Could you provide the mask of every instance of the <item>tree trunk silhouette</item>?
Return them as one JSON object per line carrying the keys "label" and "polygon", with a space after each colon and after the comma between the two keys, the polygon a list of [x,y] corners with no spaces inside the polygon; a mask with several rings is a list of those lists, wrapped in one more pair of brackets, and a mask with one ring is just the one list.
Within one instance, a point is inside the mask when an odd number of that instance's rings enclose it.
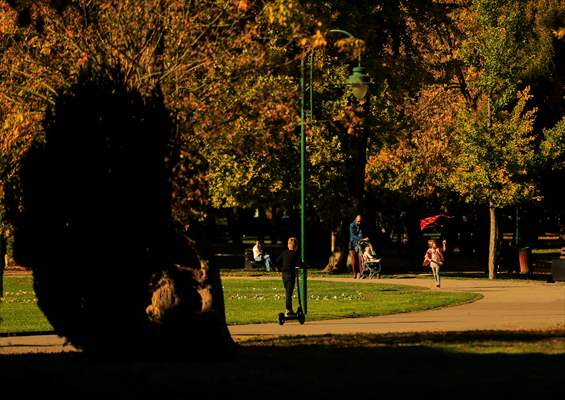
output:
{"label": "tree trunk silhouette", "polygon": [[349,264],[348,259],[349,249],[347,236],[344,231],[346,224],[344,218],[337,218],[337,222],[332,229],[330,234],[331,250],[328,262],[322,272],[332,273],[345,272]]}
{"label": "tree trunk silhouette", "polygon": [[21,182],[22,207],[12,217],[14,228],[14,257],[19,264],[32,270],[38,305],[57,333],[78,348],[94,355],[169,358],[188,358],[227,354],[234,344],[226,325],[222,289],[219,272],[197,249],[197,243],[177,232],[172,225],[170,167],[165,164],[172,147],[172,123],[158,91],[149,98],[123,86],[124,79],[119,71],[103,69],[86,69],[71,90],[61,94],[44,119],[45,142],[36,144],[28,153],[22,167]]}

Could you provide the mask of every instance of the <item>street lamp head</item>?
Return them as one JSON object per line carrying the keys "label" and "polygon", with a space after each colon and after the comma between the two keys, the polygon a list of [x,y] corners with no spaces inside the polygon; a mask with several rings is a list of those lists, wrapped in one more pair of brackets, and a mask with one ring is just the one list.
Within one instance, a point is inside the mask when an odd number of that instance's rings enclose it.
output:
{"label": "street lamp head", "polygon": [[352,90],[355,97],[359,100],[363,99],[366,95],[368,90],[368,86],[371,82],[370,76],[366,72],[365,67],[358,66],[354,67],[352,72],[348,79],[348,84],[352,86]]}

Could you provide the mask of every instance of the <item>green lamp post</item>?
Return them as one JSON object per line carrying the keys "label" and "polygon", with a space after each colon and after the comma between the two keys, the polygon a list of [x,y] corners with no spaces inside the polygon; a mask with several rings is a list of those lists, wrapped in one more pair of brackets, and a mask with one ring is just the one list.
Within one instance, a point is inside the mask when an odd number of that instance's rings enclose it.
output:
{"label": "green lamp post", "polygon": [[[300,193],[300,230],[301,238],[300,242],[301,256],[301,288],[299,288],[299,294],[304,314],[307,314],[307,281],[306,244],[306,220],[305,216],[306,176],[306,159],[305,136],[305,67],[304,58],[301,61],[301,77],[300,81],[301,95],[301,126],[300,149],[300,174],[301,178]],[[359,101],[366,96],[371,80],[364,67],[361,66],[361,56],[359,56],[358,66],[354,67],[350,76],[348,77],[347,84],[351,85],[353,94]],[[313,80],[313,52],[309,53],[309,81],[310,103],[309,108],[311,118],[313,115],[313,90],[312,86]],[[337,29],[332,29],[327,33],[341,33],[353,38],[355,37],[347,31]]]}

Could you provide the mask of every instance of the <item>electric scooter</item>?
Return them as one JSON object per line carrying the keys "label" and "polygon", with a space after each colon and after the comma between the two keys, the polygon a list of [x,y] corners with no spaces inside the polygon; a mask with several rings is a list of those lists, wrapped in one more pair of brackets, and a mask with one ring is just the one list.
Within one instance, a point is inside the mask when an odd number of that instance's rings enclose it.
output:
{"label": "electric scooter", "polygon": [[305,315],[302,309],[300,289],[299,278],[299,269],[297,266],[296,280],[296,284],[298,297],[298,301],[299,305],[297,309],[295,314],[284,315],[286,313],[279,313],[278,316],[279,325],[283,325],[286,321],[293,320],[298,320],[299,324],[304,324],[305,320]]}

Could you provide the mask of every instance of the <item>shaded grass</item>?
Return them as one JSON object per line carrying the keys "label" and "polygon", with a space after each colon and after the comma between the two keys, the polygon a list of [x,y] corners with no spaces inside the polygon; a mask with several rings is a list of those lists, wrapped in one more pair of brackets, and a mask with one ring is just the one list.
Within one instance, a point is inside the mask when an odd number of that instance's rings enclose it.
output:
{"label": "shaded grass", "polygon": [[559,398],[565,393],[561,373],[565,364],[565,331],[533,332],[475,331],[460,333],[449,332],[428,334],[380,334],[289,336],[270,339],[256,339],[240,342],[236,352],[221,360],[192,360],[172,362],[117,361],[90,359],[81,353],[21,355],[0,356],[0,373],[3,391],[21,393],[23,387],[27,396],[36,392],[42,396],[80,395],[149,396],[188,398],[200,395],[215,399],[221,396],[255,398],[311,397],[316,398],[348,398],[353,395],[374,397],[385,392],[395,396],[432,394],[438,396],[460,397],[501,395],[508,396],[548,396]]}
{"label": "shaded grass", "polygon": [[290,347],[315,345],[328,346],[338,346],[344,348],[379,348],[394,347],[398,348],[411,347],[425,347],[455,353],[462,352],[471,354],[522,353],[533,353],[551,355],[565,354],[565,330],[507,331],[489,330],[481,331],[445,332],[361,334],[333,335],[335,334],[294,336],[282,336],[274,338],[254,337],[248,339],[239,337],[239,344],[243,346],[285,346]]}

